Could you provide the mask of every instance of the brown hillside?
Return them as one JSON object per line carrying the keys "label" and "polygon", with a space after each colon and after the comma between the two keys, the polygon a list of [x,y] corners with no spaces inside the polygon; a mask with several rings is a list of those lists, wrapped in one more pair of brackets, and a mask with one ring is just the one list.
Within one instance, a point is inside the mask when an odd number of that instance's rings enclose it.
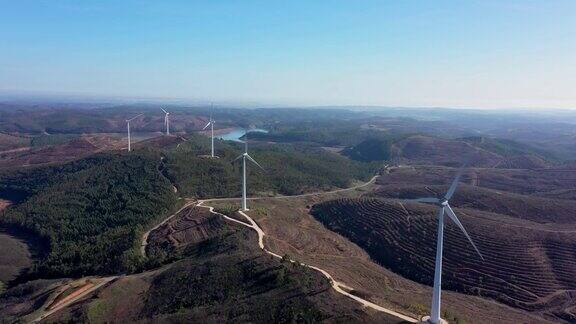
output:
{"label": "brown hillside", "polygon": [[[576,226],[540,226],[528,221],[515,219],[502,215],[464,209],[456,209],[459,216],[485,257],[485,261],[480,260],[466,239],[454,225],[449,222],[445,231],[444,288],[492,298],[512,306],[535,312],[541,312],[554,317],[571,321],[576,320],[572,307],[576,306],[576,300],[572,294],[576,289],[576,282],[573,278],[576,271]],[[329,228],[348,238],[365,249],[378,262],[409,279],[428,284],[432,284],[437,221],[435,207],[421,204],[404,204],[373,199],[339,199],[315,205],[311,213]]]}
{"label": "brown hillside", "polygon": [[429,164],[451,166],[458,166],[464,163],[468,158],[473,157],[472,166],[493,167],[499,164],[504,158],[494,153],[479,149],[466,142],[419,135],[408,137],[395,143],[392,149],[393,154],[401,163],[420,164]]}
{"label": "brown hillside", "polygon": [[[563,199],[566,197],[570,198],[574,193],[576,186],[576,171],[566,168],[552,168],[532,170],[469,168],[463,173],[462,182],[471,185],[501,191],[506,191],[521,194]],[[376,181],[378,185],[446,185],[451,183],[456,172],[454,168],[428,166],[424,167],[411,167],[391,168]]]}
{"label": "brown hillside", "polygon": [[[452,206],[473,209],[502,214],[520,219],[524,219],[540,223],[576,223],[576,201],[557,199],[549,199],[541,197],[523,195],[489,189],[467,185],[460,185],[450,202]],[[412,199],[422,197],[442,197],[448,189],[448,186],[403,185],[404,186],[392,185],[386,185],[380,187],[373,195],[386,198]]]}

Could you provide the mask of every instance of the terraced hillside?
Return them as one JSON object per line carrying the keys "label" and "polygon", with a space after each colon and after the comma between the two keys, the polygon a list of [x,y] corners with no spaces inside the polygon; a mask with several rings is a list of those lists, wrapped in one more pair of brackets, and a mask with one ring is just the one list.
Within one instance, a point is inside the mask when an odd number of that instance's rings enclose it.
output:
{"label": "terraced hillside", "polygon": [[[461,181],[472,186],[533,196],[562,199],[574,199],[576,195],[576,170],[572,167],[565,166],[552,168],[530,170],[526,169],[503,169],[471,168],[466,170],[463,175]],[[377,180],[377,184],[384,186],[443,185],[449,184],[456,173],[456,169],[436,166],[424,166],[422,167],[402,167],[390,168]]]}
{"label": "terraced hillside", "polygon": [[[117,150],[125,147],[125,141],[117,136],[99,135],[83,135],[68,140],[62,143],[51,144],[48,140],[40,140],[40,136],[34,139],[31,147],[28,146],[17,149],[0,152],[0,168],[5,168],[28,167],[49,164],[58,164],[82,158],[102,151]],[[37,140],[38,144],[34,144],[34,140]]]}
{"label": "terraced hillside", "polygon": [[[444,288],[495,299],[511,306],[543,314],[549,317],[571,321],[576,320],[575,305],[576,281],[572,279],[576,273],[576,226],[545,226],[500,214],[457,208],[456,211],[485,257],[485,262],[479,259],[463,235],[450,222],[445,231]],[[431,285],[433,280],[434,259],[437,221],[434,207],[415,203],[407,204],[370,198],[332,200],[313,206],[311,213],[327,227],[339,233],[365,249],[377,262],[410,279]]]}
{"label": "terraced hillside", "polygon": [[512,168],[533,169],[545,167],[550,164],[546,159],[549,154],[512,141],[480,138],[447,139],[422,135],[412,135],[394,142],[391,149],[391,155],[394,160],[400,163],[452,166],[458,166],[470,159],[472,166],[492,168]]}
{"label": "terraced hillside", "polygon": [[[462,184],[458,188],[450,202],[452,206],[473,209],[502,214],[520,219],[524,219],[539,223],[569,224],[571,223],[576,224],[576,201],[572,200],[547,198],[535,196],[524,195],[491,189]],[[448,186],[435,185],[431,186],[419,185],[395,185],[382,185],[372,194],[377,197],[389,198],[412,199],[420,197],[440,197],[444,195],[448,189]]]}
{"label": "terraced hillside", "polygon": [[151,233],[148,239],[149,243],[146,248],[146,255],[158,262],[164,262],[168,259],[170,255],[179,254],[183,249],[216,237],[223,232],[224,221],[220,217],[210,213],[207,208],[193,207],[189,207],[180,212],[179,216],[171,219]]}

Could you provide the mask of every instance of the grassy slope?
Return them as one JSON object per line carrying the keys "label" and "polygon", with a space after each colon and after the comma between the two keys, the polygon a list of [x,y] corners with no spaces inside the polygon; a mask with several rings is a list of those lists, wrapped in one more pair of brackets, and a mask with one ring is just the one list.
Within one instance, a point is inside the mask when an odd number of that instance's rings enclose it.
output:
{"label": "grassy slope", "polygon": [[23,270],[31,266],[32,262],[31,255],[27,245],[23,242],[12,236],[7,234],[0,228],[0,283],[7,283],[14,278]]}
{"label": "grassy slope", "polygon": [[10,135],[8,134],[0,133],[0,151],[2,151],[14,149],[27,146],[30,144],[30,139],[28,138]]}

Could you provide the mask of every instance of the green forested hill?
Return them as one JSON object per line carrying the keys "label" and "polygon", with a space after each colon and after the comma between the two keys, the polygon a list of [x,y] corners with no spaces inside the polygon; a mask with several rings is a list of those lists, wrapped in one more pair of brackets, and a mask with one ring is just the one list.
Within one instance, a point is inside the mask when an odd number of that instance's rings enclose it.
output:
{"label": "green forested hill", "polygon": [[389,160],[391,156],[391,148],[392,142],[390,139],[380,138],[382,139],[374,138],[369,138],[354,146],[347,148],[342,153],[347,156],[354,160],[361,161],[382,161]]}
{"label": "green forested hill", "polygon": [[133,270],[141,261],[135,252],[143,228],[153,220],[160,218],[176,207],[176,197],[172,190],[170,182],[159,173],[161,163],[159,154],[143,152],[138,154],[102,154],[61,166],[35,169],[0,179],[5,189],[18,185],[25,198],[21,203],[3,213],[2,221],[9,224],[15,224],[43,238],[49,245],[49,253],[36,265],[36,271],[44,276],[71,276],[98,273],[111,273]]}
{"label": "green forested hill", "polygon": [[[371,177],[377,169],[380,164],[375,164],[357,162],[319,148],[306,146],[296,147],[291,145],[271,144],[258,144],[248,150],[250,154],[266,171],[261,170],[251,163],[248,168],[248,189],[251,194],[266,192],[290,195],[316,190],[337,187],[346,187],[355,179],[365,180]],[[231,162],[244,150],[241,145],[228,144],[224,142],[217,142],[217,154],[221,157],[217,159],[202,158],[197,156],[208,151],[208,146],[200,138],[183,143],[179,148],[166,153],[166,173],[183,195],[205,198],[210,197],[231,197],[240,195],[241,183],[241,161]]]}
{"label": "green forested hill", "polygon": [[[141,148],[131,152],[99,154],[63,165],[20,170],[14,173],[0,174],[0,197],[12,199],[16,204],[1,215],[2,222],[22,228],[41,238],[46,244],[47,254],[37,263],[32,275],[40,274],[44,277],[130,272],[138,268],[143,261],[137,252],[140,236],[145,228],[177,208],[177,196],[172,185],[178,189],[178,195],[185,197],[240,197],[240,160],[233,164],[232,160],[242,152],[243,146],[218,141],[219,160],[199,157],[209,151],[206,137],[194,136],[188,141],[169,148]],[[291,145],[257,144],[249,152],[266,169],[265,173],[253,165],[249,166],[249,189],[251,194],[293,194],[337,187],[346,187],[355,179],[367,180],[376,170],[379,164],[357,162],[319,148],[309,147],[296,148]]]}

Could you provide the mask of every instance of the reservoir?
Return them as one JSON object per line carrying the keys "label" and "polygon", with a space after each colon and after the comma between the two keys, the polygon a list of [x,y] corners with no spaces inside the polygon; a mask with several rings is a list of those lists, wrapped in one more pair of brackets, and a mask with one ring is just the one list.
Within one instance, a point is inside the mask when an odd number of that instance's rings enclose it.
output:
{"label": "reservoir", "polygon": [[[226,140],[234,141],[238,142],[242,142],[243,141],[239,139],[245,134],[245,130],[241,128],[237,128],[229,132],[217,135],[215,135],[215,138]],[[255,129],[250,129],[249,128],[248,133],[259,132],[267,133],[268,131],[263,129],[253,128]]]}

